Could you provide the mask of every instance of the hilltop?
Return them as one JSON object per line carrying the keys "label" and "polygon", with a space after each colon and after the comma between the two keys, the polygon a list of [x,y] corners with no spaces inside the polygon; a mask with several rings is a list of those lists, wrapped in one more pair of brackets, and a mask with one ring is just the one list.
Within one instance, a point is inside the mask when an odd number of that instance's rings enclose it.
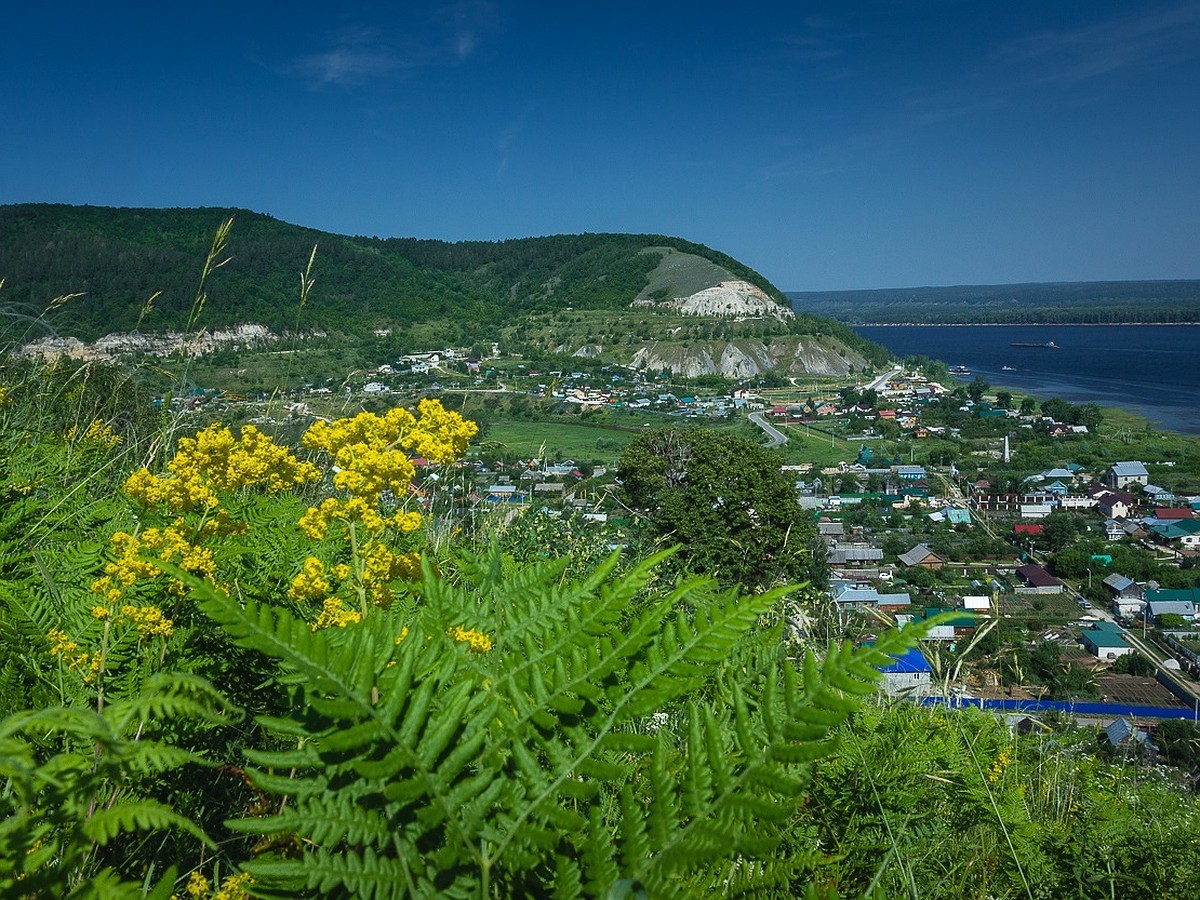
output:
{"label": "hilltop", "polygon": [[[133,328],[150,293],[162,291],[155,304],[154,330],[183,327],[195,293],[199,266],[220,223],[233,219],[227,265],[209,282],[207,315],[214,326],[223,327],[254,321],[275,328],[294,327],[297,314],[297,278],[317,244],[316,276],[321,287],[304,315],[311,326],[357,331],[386,327],[397,321],[425,321],[450,316],[501,323],[516,314],[561,309],[610,309],[627,307],[636,297],[668,301],[730,280],[749,283],[774,305],[791,313],[783,294],[756,272],[724,254],[698,244],[660,235],[610,234],[563,235],[492,242],[449,242],[411,238],[350,237],[285,223],[264,214],[237,209],[144,209],[31,205],[0,206],[0,272],[7,301],[41,309],[53,297],[82,294],[65,308],[55,326],[63,333],[87,338]],[[667,254],[688,264],[659,266]]]}
{"label": "hilltop", "polygon": [[[221,266],[205,281],[204,328],[243,337],[247,326],[261,327],[264,341],[286,332],[320,332],[351,341],[386,333],[407,346],[426,341],[469,343],[507,334],[508,343],[544,353],[598,357],[686,373],[747,377],[769,370],[846,374],[887,355],[837,324],[814,316],[796,317],[783,293],[753,269],[717,250],[679,238],[644,234],[575,234],[486,242],[343,236],[287,223],[264,214],[238,209],[144,209],[30,204],[0,207],[0,300],[32,320],[66,296],[48,318],[46,331],[21,335],[21,343],[53,333],[58,348],[109,337],[102,346],[155,351],[157,335],[185,331],[197,293],[200,269],[218,227],[229,218],[234,221]],[[299,282],[315,246],[314,288],[301,309]]]}

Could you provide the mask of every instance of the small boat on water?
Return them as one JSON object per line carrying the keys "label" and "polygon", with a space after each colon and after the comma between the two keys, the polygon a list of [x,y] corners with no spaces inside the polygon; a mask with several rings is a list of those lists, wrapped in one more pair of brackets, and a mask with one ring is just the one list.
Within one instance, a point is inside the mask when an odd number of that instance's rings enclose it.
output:
{"label": "small boat on water", "polygon": [[950,374],[961,377],[969,376],[972,374],[968,367],[960,365],[949,367]]}
{"label": "small boat on water", "polygon": [[1010,343],[1010,347],[1036,348],[1051,349],[1060,349],[1058,345],[1053,341],[1048,341],[1046,342],[1016,342]]}
{"label": "small boat on water", "polygon": [[1002,367],[1002,371],[1015,371],[1015,368],[1007,365],[1003,365]]}

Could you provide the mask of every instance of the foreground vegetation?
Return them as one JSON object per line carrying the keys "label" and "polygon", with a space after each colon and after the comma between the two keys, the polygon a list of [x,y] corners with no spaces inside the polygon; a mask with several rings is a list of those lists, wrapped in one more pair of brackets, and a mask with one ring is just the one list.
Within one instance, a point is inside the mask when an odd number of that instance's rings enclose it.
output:
{"label": "foreground vegetation", "polygon": [[[825,551],[779,463],[732,422],[701,429],[658,428],[679,411],[567,410],[528,359],[437,399],[350,390],[344,347],[331,340],[318,360],[287,352],[263,367],[264,395],[252,402],[196,387],[196,372],[236,371],[242,359],[142,361],[127,367],[0,358],[0,895],[25,897],[766,896],[1194,897],[1200,890],[1197,806],[1182,786],[1197,763],[1192,729],[1162,730],[1163,768],[1105,748],[1094,731],[1056,720],[1022,738],[991,715],[888,701],[877,692],[879,670],[944,619],[893,631],[874,621],[847,642],[827,614]],[[578,516],[486,507],[460,463],[472,444],[493,464],[545,453],[554,442],[618,465],[622,519],[596,526]],[[857,452],[864,428],[854,416],[793,438],[791,462],[832,461]],[[926,459],[971,455],[997,437],[952,399],[928,412],[960,435],[923,446]],[[428,263],[482,272],[496,247],[405,246]],[[223,257],[218,236],[185,319],[194,326]],[[1032,434],[1015,447],[1021,466],[1057,455],[1059,446]],[[550,347],[564,328],[596,327],[609,313],[538,322]],[[1050,680],[1066,672],[1049,653],[1012,660]],[[625,378],[601,361],[578,361],[582,377]],[[329,370],[294,392],[288,380],[305,364]],[[1056,522],[1048,533],[1068,555],[1078,535]],[[143,236],[163,233],[131,212],[121,228]],[[1097,411],[1066,406],[1054,413],[1102,424]],[[1003,655],[999,633],[967,649]],[[787,384],[811,402],[831,386]],[[980,554],[995,550],[996,538],[976,536]],[[312,284],[310,267],[301,281],[301,307]],[[363,339],[382,352],[391,335]],[[511,375],[523,390],[498,389]]]}
{"label": "foreground vegetation", "polygon": [[[130,377],[106,368],[5,364],[3,373],[0,661],[0,892],[16,896],[609,896],[678,893],[700,896],[1195,896],[1200,865],[1195,804],[1159,775],[1097,754],[1092,733],[1069,728],[1020,739],[986,715],[881,703],[875,695],[876,668],[921,634],[885,632],[873,646],[830,645],[783,623],[806,610],[806,593],[781,584],[753,590],[693,574],[668,551],[631,551],[620,557],[584,542],[556,560],[558,546],[514,543],[498,518],[441,530],[408,490],[413,454],[452,468],[475,428],[436,404],[315,424],[290,448],[253,429],[186,421],[151,406]],[[663,472],[633,455],[652,493]]]}

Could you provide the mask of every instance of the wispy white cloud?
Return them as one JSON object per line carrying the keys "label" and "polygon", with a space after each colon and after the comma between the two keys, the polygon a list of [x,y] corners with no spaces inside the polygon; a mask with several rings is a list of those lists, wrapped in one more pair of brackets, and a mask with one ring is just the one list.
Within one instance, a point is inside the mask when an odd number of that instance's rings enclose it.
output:
{"label": "wispy white cloud", "polygon": [[497,171],[497,176],[502,176],[508,167],[513,150],[517,143],[526,121],[536,106],[536,103],[529,103],[514,120],[501,130],[497,140],[497,148],[499,155],[499,161]]}
{"label": "wispy white cloud", "polygon": [[325,49],[300,57],[291,65],[291,71],[317,86],[330,85],[352,85],[386,76],[411,65],[411,60],[402,55],[395,46],[391,46],[373,29],[357,27],[343,30],[332,35]]}
{"label": "wispy white cloud", "polygon": [[842,57],[844,52],[841,42],[846,37],[840,33],[837,23],[822,17],[808,17],[801,24],[801,30],[776,35],[775,41],[784,47],[788,58],[801,62],[821,62]]}
{"label": "wispy white cloud", "polygon": [[466,0],[462,2],[433,7],[420,19],[412,21],[364,24],[358,24],[338,29],[325,35],[320,49],[301,55],[285,67],[285,71],[306,81],[315,87],[357,85],[389,78],[403,77],[423,68],[461,64],[472,57],[497,28],[498,17],[495,5],[485,0]]}
{"label": "wispy white cloud", "polygon": [[1121,17],[1069,30],[1044,30],[1003,45],[992,54],[991,62],[999,68],[1025,72],[1030,83],[1075,83],[1102,76],[1133,66],[1158,61],[1181,53],[1194,54],[1200,46],[1200,3],[1188,4]]}
{"label": "wispy white cloud", "polygon": [[961,82],[941,91],[930,92],[912,101],[912,121],[918,124],[929,124],[1003,107],[1019,101],[1032,91],[1059,90],[1084,102],[1102,95],[1110,77],[1155,66],[1200,52],[1200,3],[1189,3],[1094,22],[1071,29],[1041,30],[1004,43],[985,55],[975,69],[964,73]]}

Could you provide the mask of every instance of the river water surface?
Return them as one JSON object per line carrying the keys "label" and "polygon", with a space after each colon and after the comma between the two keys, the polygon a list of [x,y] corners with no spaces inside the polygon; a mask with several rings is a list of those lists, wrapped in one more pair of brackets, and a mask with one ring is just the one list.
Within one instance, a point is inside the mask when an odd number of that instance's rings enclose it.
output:
{"label": "river water surface", "polygon": [[[976,374],[995,386],[1004,386],[1044,397],[1057,396],[1074,403],[1090,402],[1133,409],[1165,429],[1200,435],[1200,326],[1158,325],[1073,326],[1065,325],[1028,326],[1022,325],[940,326],[858,326],[854,329],[865,338],[885,346],[900,358],[920,354],[941,360],[952,366],[965,366]],[[1044,343],[1053,342],[1058,348],[1014,347],[1013,343]]]}

